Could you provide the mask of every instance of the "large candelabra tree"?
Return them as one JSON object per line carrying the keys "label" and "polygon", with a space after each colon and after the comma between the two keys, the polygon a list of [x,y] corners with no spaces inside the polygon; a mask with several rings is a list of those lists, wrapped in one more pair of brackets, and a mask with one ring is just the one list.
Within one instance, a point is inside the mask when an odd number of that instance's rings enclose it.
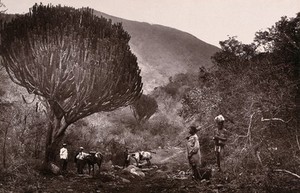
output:
{"label": "large candelabra tree", "polygon": [[49,120],[47,128],[47,134],[45,156],[45,163],[49,163],[55,159],[55,153],[69,125],[96,112],[113,110],[119,107],[131,104],[141,95],[142,87],[140,72],[135,55],[131,51],[128,44],[130,37],[128,33],[124,31],[120,23],[114,24],[106,19],[94,16],[91,9],[76,9],[68,7],[36,5],[31,8],[30,12],[24,15],[18,16],[8,23],[2,24],[1,29],[1,54],[3,58],[3,64],[12,81],[21,86],[26,88],[28,92],[39,96],[44,100]]}

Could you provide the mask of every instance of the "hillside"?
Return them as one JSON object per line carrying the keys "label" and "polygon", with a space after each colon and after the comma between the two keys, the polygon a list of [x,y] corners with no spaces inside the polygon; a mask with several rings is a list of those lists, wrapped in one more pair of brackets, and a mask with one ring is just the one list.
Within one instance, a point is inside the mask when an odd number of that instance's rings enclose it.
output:
{"label": "hillside", "polygon": [[137,56],[139,65],[142,71],[142,74],[144,86],[144,92],[147,93],[158,86],[165,85],[168,81],[169,77],[179,73],[195,73],[201,65],[208,68],[213,65],[210,59],[213,54],[218,51],[218,48],[206,43],[187,33],[173,28],[141,22],[127,20],[111,16],[98,11],[94,11],[95,15],[104,17],[112,20],[113,23],[121,22],[124,28],[131,36],[130,45],[133,53]]}
{"label": "hillside", "polygon": [[[213,54],[219,50],[218,48],[198,39],[192,35],[182,31],[172,28],[160,25],[151,24],[143,22],[132,21],[108,15],[98,11],[94,11],[94,14],[100,17],[102,16],[108,19],[111,19],[113,23],[121,22],[125,30],[130,34],[131,39],[129,43],[133,53],[137,56],[139,66],[141,69],[141,73],[143,80],[144,88],[143,88],[145,95],[151,91],[156,87],[167,84],[170,77],[180,73],[194,73],[198,72],[199,67],[202,66],[209,68],[213,65],[210,58]],[[5,20],[9,20],[14,16],[5,14],[0,17]]]}
{"label": "hillside", "polygon": [[[104,15],[116,22],[123,22],[124,28],[133,36],[130,42],[131,48],[137,57],[142,71],[147,97],[143,96],[132,105],[109,112],[99,112],[74,122],[68,116],[84,116],[99,109],[110,110],[108,106],[123,99],[114,95],[110,87],[103,87],[105,79],[99,76],[100,81],[93,84],[106,89],[94,94],[89,90],[91,84],[84,84],[86,80],[96,81],[94,74],[74,68],[73,63],[64,63],[69,56],[57,61],[50,49],[45,52],[51,56],[33,61],[40,56],[40,47],[33,49],[35,58],[26,56],[27,50],[14,48],[27,48],[25,43],[9,45],[5,40],[13,36],[43,33],[40,29],[55,29],[58,22],[69,33],[72,21],[65,18],[66,14],[73,15],[68,8],[58,14],[52,12],[45,16],[46,8],[41,6],[32,15],[37,15],[29,22],[43,21],[34,25],[21,25],[27,21],[22,20],[15,24],[12,30],[3,33],[1,50],[11,49],[11,53],[5,52],[1,53],[10,56],[12,68],[35,73],[43,76],[28,75],[28,79],[39,79],[35,83],[37,91],[47,88],[51,91],[58,91],[59,95],[49,94],[43,100],[27,93],[33,90],[22,88],[10,80],[4,68],[0,68],[0,145],[2,152],[0,156],[0,192],[173,192],[300,192],[299,99],[299,77],[297,73],[300,65],[299,55],[300,35],[299,26],[300,12],[295,19],[283,17],[273,26],[256,37],[255,43],[268,46],[262,54],[260,47],[243,44],[233,37],[223,42],[227,49],[223,49],[213,57],[218,68],[197,73],[199,66],[211,67],[210,56],[217,48],[209,45],[186,33],[168,27],[124,20],[110,16]],[[201,152],[201,163],[195,163],[199,170],[194,172],[190,166],[194,151],[188,152],[186,146],[191,144],[190,126],[196,126],[200,147],[194,149]],[[84,152],[89,153],[82,162],[95,164],[95,160],[102,159],[102,165],[95,168],[90,175],[87,167],[83,173],[78,171],[82,165],[73,163],[80,147],[84,147]],[[95,25],[95,31],[88,31],[91,25],[78,9],[75,20],[77,24],[87,24],[78,35],[98,33],[99,28],[112,25],[102,19],[105,25],[99,27]],[[59,147],[63,143],[67,143],[69,163],[66,171],[59,171],[61,164]],[[114,37],[123,38],[127,51],[129,38],[121,28],[121,34],[114,33]],[[124,82],[113,90],[120,89],[128,93],[130,89],[123,89],[131,83]],[[215,122],[215,116],[224,115],[225,121]],[[141,151],[147,151],[147,161],[138,162],[143,158]],[[27,64],[40,64],[49,61],[49,65],[40,65],[33,67]],[[95,108],[96,102],[103,104],[105,108]],[[29,27],[37,31],[27,31],[20,26]],[[47,87],[48,80],[59,80]],[[95,17],[89,9],[88,19]],[[55,16],[51,25],[48,15]],[[201,173],[201,178],[196,180],[197,172]],[[78,55],[83,59],[85,55],[81,51]],[[107,81],[118,82],[118,77]],[[107,36],[117,30],[108,30]],[[101,74],[114,72],[101,70]],[[73,43],[71,38],[64,43]],[[96,100],[89,100],[87,94]],[[80,74],[88,78],[80,79]],[[46,42],[47,38],[37,40]],[[68,53],[77,53],[75,49]],[[108,98],[107,102],[102,102],[104,98]],[[103,156],[96,156],[99,151]],[[22,77],[21,72],[15,75]],[[151,159],[152,166],[147,164]],[[69,76],[65,72],[73,72]],[[61,105],[63,99],[66,105]],[[138,151],[140,156],[136,157]]]}

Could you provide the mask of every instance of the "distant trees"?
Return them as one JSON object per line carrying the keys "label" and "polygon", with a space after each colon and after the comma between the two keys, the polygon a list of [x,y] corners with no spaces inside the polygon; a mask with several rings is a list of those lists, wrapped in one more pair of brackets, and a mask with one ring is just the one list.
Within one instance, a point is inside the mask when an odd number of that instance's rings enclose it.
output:
{"label": "distant trees", "polygon": [[256,33],[255,41],[258,45],[265,53],[271,57],[273,62],[279,64],[288,64],[292,73],[290,79],[292,79],[296,82],[289,86],[296,87],[296,94],[295,98],[296,110],[295,114],[296,114],[298,118],[298,122],[297,124],[299,128],[300,122],[300,118],[299,120],[300,114],[300,12],[297,13],[295,18],[282,17],[280,21],[276,22],[277,23],[266,31],[260,31]]}
{"label": "distant trees", "polygon": [[300,44],[299,40],[300,36],[300,12],[297,13],[295,18],[282,17],[280,21],[276,22],[274,26],[265,31],[260,31],[255,34],[255,39],[254,41],[264,52],[272,54],[273,58],[279,62],[277,63],[291,63],[299,67],[300,61]]}
{"label": "distant trees", "polygon": [[234,72],[240,70],[245,67],[244,63],[249,61],[255,56],[256,52],[256,48],[255,44],[242,44],[242,42],[238,41],[235,36],[234,37],[230,37],[226,40],[222,41],[219,42],[221,47],[221,51],[212,56],[212,60],[214,64],[215,64],[221,68],[226,69],[232,72]]}
{"label": "distant trees", "polygon": [[91,9],[83,9],[77,10],[69,7],[34,5],[30,13],[16,17],[9,23],[5,23],[1,33],[1,54],[3,58],[3,65],[13,82],[26,88],[28,92],[39,96],[46,109],[48,119],[45,160],[45,164],[54,160],[56,151],[69,125],[91,114],[102,111],[110,111],[124,105],[128,105],[135,101],[141,94],[142,84],[136,57],[131,52],[128,43],[130,38],[129,34],[124,31],[121,24],[113,24],[105,19],[94,16]]}

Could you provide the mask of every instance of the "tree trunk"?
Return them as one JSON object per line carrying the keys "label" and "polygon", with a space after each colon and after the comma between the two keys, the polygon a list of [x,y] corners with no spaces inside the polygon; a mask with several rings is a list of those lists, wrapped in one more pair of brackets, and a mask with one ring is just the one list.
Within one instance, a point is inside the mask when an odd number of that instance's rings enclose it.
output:
{"label": "tree trunk", "polygon": [[67,130],[68,124],[61,124],[62,120],[62,116],[60,117],[55,116],[55,115],[51,109],[51,111],[49,115],[49,120],[47,134],[46,138],[45,153],[44,162],[45,166],[49,166],[50,163],[55,161],[57,155],[59,150],[59,146],[64,136],[66,128]]}
{"label": "tree trunk", "polygon": [[5,129],[4,137],[3,146],[3,155],[2,160],[4,170],[6,167],[6,147],[7,135],[9,126],[8,125]]}

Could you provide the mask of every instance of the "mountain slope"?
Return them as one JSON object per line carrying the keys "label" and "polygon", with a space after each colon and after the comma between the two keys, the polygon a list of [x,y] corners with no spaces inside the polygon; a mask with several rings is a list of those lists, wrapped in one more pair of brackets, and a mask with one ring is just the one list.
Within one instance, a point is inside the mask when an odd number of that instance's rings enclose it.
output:
{"label": "mountain slope", "polygon": [[159,25],[152,25],[148,23],[132,21],[114,17],[98,11],[94,11],[94,14],[98,16],[102,16],[108,19],[111,19],[113,23],[121,22],[125,30],[131,35],[131,39],[129,43],[132,51],[137,56],[143,79],[144,87],[144,92],[146,93],[152,90],[156,87],[168,83],[169,77],[179,73],[197,73],[200,66],[209,67],[213,65],[210,59],[213,54],[219,50],[217,47],[208,44],[185,32],[172,28]]}
{"label": "mountain slope", "polygon": [[[213,65],[210,59],[213,54],[219,50],[219,48],[206,43],[187,33],[176,29],[160,25],[154,25],[147,23],[127,20],[108,15],[104,13],[94,10],[94,14],[98,16],[102,16],[108,19],[111,19],[113,23],[121,22],[125,30],[130,34],[131,38],[129,43],[132,51],[137,57],[139,66],[141,69],[141,73],[143,80],[144,87],[143,88],[145,95],[151,91],[156,87],[167,84],[169,81],[169,77],[179,73],[197,73],[200,66],[203,66],[208,68]],[[5,20],[9,20],[15,15],[7,15],[5,14],[0,17]]]}

